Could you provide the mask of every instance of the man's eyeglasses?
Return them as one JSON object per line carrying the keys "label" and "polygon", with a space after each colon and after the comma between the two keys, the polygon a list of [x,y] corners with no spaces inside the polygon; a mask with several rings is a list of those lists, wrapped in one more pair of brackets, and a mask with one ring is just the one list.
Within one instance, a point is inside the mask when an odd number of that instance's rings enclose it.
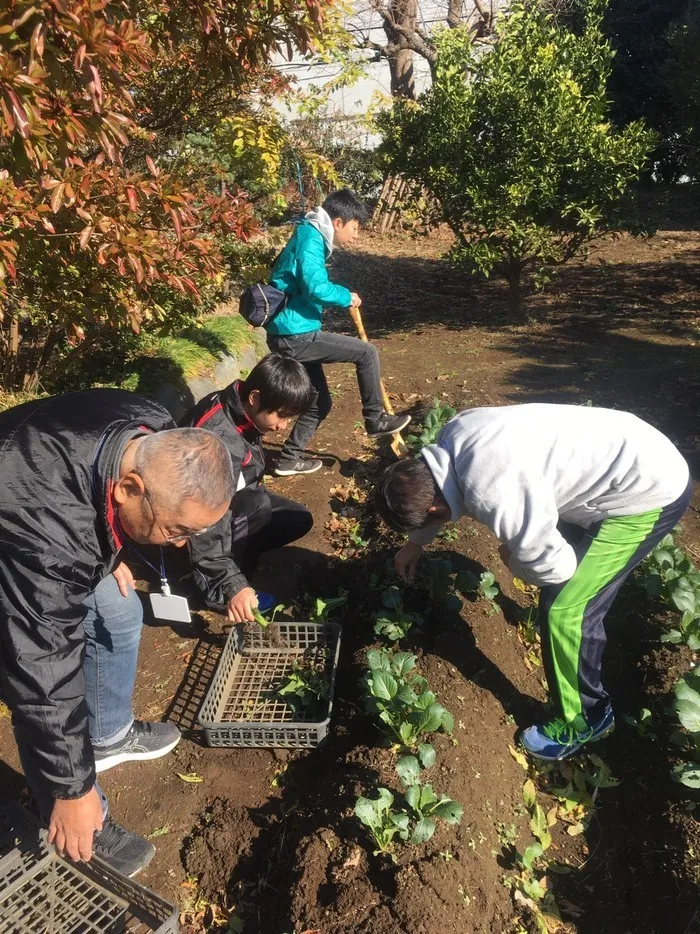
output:
{"label": "man's eyeglasses", "polygon": [[211,530],[212,526],[206,527],[195,531],[193,530],[172,535],[167,534],[158,518],[151,498],[148,490],[144,488],[144,497],[148,503],[153,516],[154,521],[161,533],[164,539],[163,544],[175,544],[187,541],[191,539],[202,535]]}

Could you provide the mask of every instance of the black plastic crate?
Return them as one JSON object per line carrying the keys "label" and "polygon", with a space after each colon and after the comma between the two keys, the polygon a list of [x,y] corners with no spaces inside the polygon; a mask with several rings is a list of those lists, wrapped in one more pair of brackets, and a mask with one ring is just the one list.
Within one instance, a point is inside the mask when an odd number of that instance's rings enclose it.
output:
{"label": "black plastic crate", "polygon": [[174,906],[145,888],[116,872],[96,856],[88,863],[73,863],[58,856],[54,848],[47,843],[47,833],[19,808],[10,808],[2,818],[4,826],[0,834],[0,929],[3,934],[179,934],[178,913]]}

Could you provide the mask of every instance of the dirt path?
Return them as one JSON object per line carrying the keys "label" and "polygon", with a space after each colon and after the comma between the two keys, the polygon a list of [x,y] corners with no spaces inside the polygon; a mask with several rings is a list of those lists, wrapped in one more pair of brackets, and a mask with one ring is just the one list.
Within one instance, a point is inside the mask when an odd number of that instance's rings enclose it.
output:
{"label": "dirt path", "polygon": [[[466,807],[460,828],[441,827],[431,842],[400,856],[397,867],[375,856],[351,812],[355,799],[383,783],[396,788],[392,757],[359,707],[364,648],[374,643],[370,619],[379,599],[369,576],[383,577],[392,551],[387,540],[365,549],[348,539],[349,524],[339,511],[351,477],[363,489],[377,470],[377,450],[363,436],[353,371],[341,366],[328,368],[335,409],[315,440],[326,467],[318,475],[273,482],[275,488],[312,506],[316,525],[305,541],[265,562],[258,584],[288,601],[301,591],[323,596],[348,588],[334,730],[325,747],[311,753],[259,750],[208,750],[193,723],[223,642],[219,622],[212,616],[179,633],[149,624],[144,634],[136,702],[137,715],[154,718],[168,713],[187,733],[174,755],[150,764],[121,766],[103,777],[115,816],[130,827],[154,837],[158,852],[142,881],[186,908],[191,933],[231,911],[247,934],[351,934],[425,934],[530,930],[527,910],[517,912],[509,885],[513,842],[522,850],[532,839],[521,793],[526,774],[508,751],[517,726],[533,721],[544,698],[541,670],[528,659],[517,625],[524,600],[497,559],[496,543],[483,529],[465,521],[436,550],[459,567],[494,570],[502,590],[501,611],[490,616],[488,604],[466,602],[462,611],[433,617],[421,636],[408,642],[432,688],[455,716],[454,742],[440,736],[433,784]],[[521,401],[571,401],[631,409],[663,429],[686,451],[700,446],[700,234],[669,228],[648,241],[622,240],[606,244],[586,262],[569,267],[535,304],[542,320],[525,328],[506,324],[504,295],[497,284],[474,286],[439,260],[447,241],[368,236],[361,251],[338,259],[337,274],[364,296],[366,327],[381,351],[385,376],[397,408],[418,410],[436,397],[459,407]],[[623,784],[600,791],[597,809],[584,832],[572,837],[559,820],[552,850],[569,874],[552,877],[568,931],[692,932],[700,836],[679,792],[668,780],[667,761],[624,723],[599,751]],[[613,613],[607,675],[619,713],[636,714],[642,705],[662,704],[671,683],[663,669],[681,670],[688,658],[672,649],[659,649],[657,624],[633,593]],[[0,722],[0,798],[21,794],[21,779],[7,719]],[[700,558],[698,499],[682,538]],[[351,333],[343,317],[334,315],[330,327]],[[177,774],[196,773],[203,781],[187,784]]]}

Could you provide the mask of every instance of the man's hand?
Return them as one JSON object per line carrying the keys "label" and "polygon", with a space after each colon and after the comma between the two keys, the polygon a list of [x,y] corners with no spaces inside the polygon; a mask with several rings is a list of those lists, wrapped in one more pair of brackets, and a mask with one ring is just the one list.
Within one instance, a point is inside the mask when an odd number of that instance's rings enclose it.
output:
{"label": "man's hand", "polygon": [[394,560],[395,569],[401,579],[408,583],[412,581],[415,575],[417,565],[423,549],[421,545],[411,542],[407,542],[396,554]]}
{"label": "man's hand", "polygon": [[122,561],[112,572],[122,596],[126,598],[129,594],[129,590],[135,590],[135,580],[128,566]]}
{"label": "man's hand", "polygon": [[256,621],[252,611],[257,608],[258,603],[255,591],[251,587],[246,587],[230,598],[228,605],[228,620],[233,623],[252,622]]}
{"label": "man's hand", "polygon": [[93,836],[96,831],[101,831],[103,824],[101,798],[94,786],[88,793],[77,799],[55,801],[49,823],[48,843],[54,843],[60,855],[66,855],[73,861],[89,861],[93,851]]}
{"label": "man's hand", "polygon": [[351,303],[350,307],[360,307],[362,303],[362,299],[360,297],[357,293],[351,292]]}

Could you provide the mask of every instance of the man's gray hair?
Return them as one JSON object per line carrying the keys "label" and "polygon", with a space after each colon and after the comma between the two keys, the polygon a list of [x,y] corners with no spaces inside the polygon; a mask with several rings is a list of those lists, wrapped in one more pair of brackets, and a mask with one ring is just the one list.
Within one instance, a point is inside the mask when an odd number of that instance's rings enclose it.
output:
{"label": "man's gray hair", "polygon": [[176,509],[182,501],[190,499],[212,510],[217,510],[229,504],[235,492],[235,486],[231,457],[224,443],[212,433],[204,429],[194,428],[177,428],[146,435],[141,441],[135,453],[134,470],[142,477],[151,496],[171,508]]}

